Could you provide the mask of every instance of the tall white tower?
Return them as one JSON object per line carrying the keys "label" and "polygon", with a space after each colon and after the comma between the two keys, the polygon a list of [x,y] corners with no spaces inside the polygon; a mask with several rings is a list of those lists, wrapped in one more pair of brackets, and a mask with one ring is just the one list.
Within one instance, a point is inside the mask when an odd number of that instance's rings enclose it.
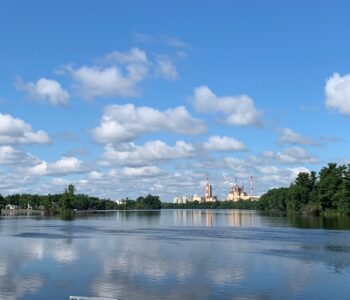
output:
{"label": "tall white tower", "polygon": [[250,176],[250,195],[253,196],[254,192],[254,185],[253,176]]}
{"label": "tall white tower", "polygon": [[208,177],[206,177],[205,190],[205,201],[207,201],[210,197],[210,188],[208,180]]}

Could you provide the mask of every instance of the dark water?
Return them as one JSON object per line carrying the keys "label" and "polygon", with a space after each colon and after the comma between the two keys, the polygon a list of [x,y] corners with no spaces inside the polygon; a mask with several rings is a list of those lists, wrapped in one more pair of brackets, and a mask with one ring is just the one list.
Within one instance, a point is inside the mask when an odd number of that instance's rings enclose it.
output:
{"label": "dark water", "polygon": [[123,299],[350,299],[350,218],[314,218],[274,215],[263,215],[253,211],[225,210],[164,210],[160,211],[138,211],[104,213],[88,216],[82,216],[72,221],[64,221],[32,216],[0,218],[0,299],[68,299],[70,295],[95,296]]}

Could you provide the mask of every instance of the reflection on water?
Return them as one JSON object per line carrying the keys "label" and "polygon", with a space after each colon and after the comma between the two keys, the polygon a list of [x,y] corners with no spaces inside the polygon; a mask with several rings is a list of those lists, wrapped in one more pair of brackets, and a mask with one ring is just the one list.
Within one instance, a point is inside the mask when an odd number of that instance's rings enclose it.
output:
{"label": "reflection on water", "polygon": [[125,299],[210,299],[214,298],[231,299],[346,299],[350,291],[350,233],[349,218],[322,218],[277,214],[262,214],[255,211],[223,210],[164,210],[160,211],[123,211],[80,216],[69,222],[40,216],[4,217],[0,218],[0,299],[53,299],[65,299],[74,294]]}
{"label": "reflection on water", "polygon": [[216,226],[222,226],[245,227],[251,227],[260,226],[260,224],[256,224],[256,211],[225,210],[175,210],[174,213],[174,224],[181,226],[205,226],[209,227]]}

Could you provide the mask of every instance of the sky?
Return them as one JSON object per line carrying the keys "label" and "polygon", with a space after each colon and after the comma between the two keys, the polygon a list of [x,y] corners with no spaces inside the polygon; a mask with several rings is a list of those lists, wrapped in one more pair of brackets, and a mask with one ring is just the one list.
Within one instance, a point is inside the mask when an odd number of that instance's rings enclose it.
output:
{"label": "sky", "polygon": [[250,194],[249,177],[254,177],[254,194],[260,194],[273,187],[288,186],[299,172],[317,171],[330,162],[349,163],[350,93],[350,38],[348,32],[350,3],[346,1],[145,1],[29,1],[5,0],[0,2],[0,194],[27,193],[60,193],[71,182],[79,192],[110,199],[133,198],[150,193],[160,196],[163,201],[172,201],[173,197],[204,193],[205,177],[209,178],[214,194],[223,199],[236,179]]}

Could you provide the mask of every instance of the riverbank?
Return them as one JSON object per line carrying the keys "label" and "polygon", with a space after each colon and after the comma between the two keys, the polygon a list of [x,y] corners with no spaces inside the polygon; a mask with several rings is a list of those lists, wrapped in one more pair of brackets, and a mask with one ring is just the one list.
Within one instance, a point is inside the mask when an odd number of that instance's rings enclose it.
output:
{"label": "riverbank", "polygon": [[0,215],[6,216],[19,215],[43,215],[43,211],[42,210],[38,210],[20,209],[11,209],[5,210],[7,209],[2,209]]}

